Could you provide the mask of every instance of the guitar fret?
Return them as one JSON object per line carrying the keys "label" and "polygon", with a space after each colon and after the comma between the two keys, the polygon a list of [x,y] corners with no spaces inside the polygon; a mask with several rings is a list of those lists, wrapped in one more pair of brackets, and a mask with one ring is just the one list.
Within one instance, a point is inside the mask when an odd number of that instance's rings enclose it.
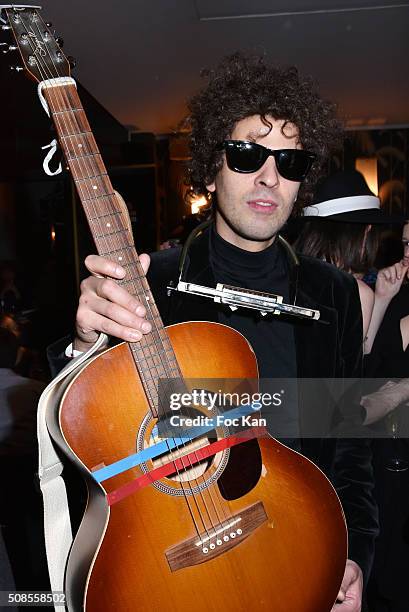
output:
{"label": "guitar fret", "polygon": [[85,160],[84,156],[81,161],[79,158],[72,158],[68,159],[68,163],[71,170],[73,176],[86,176],[89,178],[94,178],[103,175],[105,168],[103,164],[102,160],[95,156],[88,156]]}
{"label": "guitar fret", "polygon": [[103,195],[108,195],[115,196],[113,188],[108,176],[106,174],[99,177],[88,178],[82,177],[84,178],[77,177],[74,172],[74,181],[80,193],[81,200],[94,200]]}
{"label": "guitar fret", "polygon": [[95,233],[94,238],[98,239],[102,238],[106,238],[110,236],[122,234],[120,233],[128,233],[128,232],[127,228],[121,228],[123,229],[116,230],[116,231],[103,234],[96,234]]}
{"label": "guitar fret", "polygon": [[[122,211],[111,211],[113,212],[106,213],[99,215],[96,217],[88,217],[89,222],[90,221],[96,221],[103,218],[115,216],[122,215]],[[107,195],[100,196],[100,198],[112,197],[109,194]],[[133,248],[131,247],[126,247],[129,248]]]}
{"label": "guitar fret", "polygon": [[66,114],[72,112],[83,112],[83,109],[81,108],[70,108],[70,109],[59,111],[52,111],[52,115],[53,117],[61,114]]}
{"label": "guitar fret", "polygon": [[60,136],[60,138],[63,140],[73,137],[78,136],[85,135],[87,134],[92,135],[92,133],[91,131],[87,131],[85,132],[75,132],[71,134],[65,134],[64,136]]}
{"label": "guitar fret", "polygon": [[82,202],[96,202],[105,197],[111,197],[115,195],[115,193],[113,192],[111,193],[100,195],[95,196],[97,197],[91,198],[82,198]]}
{"label": "guitar fret", "polygon": [[104,167],[103,161],[98,149],[96,142],[91,132],[86,133],[82,132],[72,137],[65,137],[66,142],[63,143],[67,151],[67,159],[74,159],[84,154],[97,156],[100,158],[102,166]]}
{"label": "guitar fret", "polygon": [[[142,353],[143,353],[145,349],[151,349],[153,348],[157,350],[158,353],[162,352],[166,352],[165,351],[164,349],[156,349],[156,347],[155,341],[151,342],[149,341],[150,333],[149,336],[143,336],[143,340],[142,341],[138,346],[139,347],[135,347],[135,352]],[[155,332],[151,332],[152,334]]]}
{"label": "guitar fret", "polygon": [[[81,201],[91,201],[102,200],[105,198],[111,198],[116,195],[113,191],[112,193],[102,194],[99,195],[94,198],[84,199]],[[110,214],[122,214],[121,210],[115,213],[114,211],[111,213],[107,213],[104,217]],[[98,219],[98,218],[103,216],[103,215],[100,216],[91,218],[92,217],[88,217],[88,220],[93,220]]]}
{"label": "guitar fret", "polygon": [[68,161],[72,161],[84,159],[90,159],[95,158],[95,159],[99,158],[103,164],[101,154],[97,153],[91,153],[93,152],[82,155],[71,154],[67,155],[67,159]]}
{"label": "guitar fret", "polygon": [[159,359],[161,358],[157,355],[152,355],[147,357],[145,355],[145,360],[141,363],[141,367],[148,371],[154,369],[159,369],[164,367],[164,362]]}
{"label": "guitar fret", "polygon": [[121,248],[116,249],[112,250],[106,252],[106,255],[110,255],[127,250],[133,250],[134,248],[134,246],[132,245],[128,245]]}
{"label": "guitar fret", "polygon": [[85,181],[94,179],[98,178],[103,177],[109,178],[107,173],[100,173],[102,174],[93,175],[83,178],[75,178],[74,180],[77,182],[81,181]]}
{"label": "guitar fret", "polygon": [[147,346],[145,344],[144,348],[155,349],[155,354],[159,354],[158,355],[162,354],[166,354],[167,351],[163,349],[157,349],[155,344],[152,344]]}
{"label": "guitar fret", "polygon": [[[135,363],[141,363],[141,364],[146,361],[145,358],[143,360],[135,358],[135,360],[134,358]],[[167,352],[168,351],[161,350],[157,350],[157,354],[166,354]],[[143,364],[141,367],[144,368]]]}
{"label": "guitar fret", "polygon": [[[139,366],[144,373],[144,374],[148,373],[147,379],[151,378],[152,382],[155,383],[157,382],[153,378],[157,376],[158,371],[165,372],[164,364],[163,360],[155,363],[152,358],[146,358]],[[158,370],[155,373],[154,370]]]}
{"label": "guitar fret", "polygon": [[156,357],[152,356],[145,358],[144,362],[141,362],[141,369],[144,370],[150,370],[153,368],[162,367],[163,363],[160,361],[155,360]]}
{"label": "guitar fret", "polygon": [[[151,346],[150,349],[151,349],[148,355],[149,356],[144,355],[144,359],[147,363],[148,360],[154,361],[155,359],[157,360],[159,359],[159,361],[157,361],[157,364],[161,365],[163,363],[160,359],[161,354],[162,355],[166,355],[167,351],[162,350],[164,349],[159,349],[155,346]],[[151,352],[153,348],[154,352]]]}

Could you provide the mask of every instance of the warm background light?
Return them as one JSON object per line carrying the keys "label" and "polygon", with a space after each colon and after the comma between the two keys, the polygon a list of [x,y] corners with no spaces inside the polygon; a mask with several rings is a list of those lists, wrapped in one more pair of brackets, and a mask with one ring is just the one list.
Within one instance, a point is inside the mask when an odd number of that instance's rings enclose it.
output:
{"label": "warm background light", "polygon": [[378,196],[378,181],[377,158],[375,157],[371,158],[357,158],[355,162],[355,166],[356,170],[362,173],[367,183],[369,188],[374,194],[374,195]]}
{"label": "warm background light", "polygon": [[200,212],[200,209],[204,206],[208,204],[208,200],[203,196],[198,196],[196,197],[191,197],[190,201],[191,207],[191,212],[192,214],[196,214]]}

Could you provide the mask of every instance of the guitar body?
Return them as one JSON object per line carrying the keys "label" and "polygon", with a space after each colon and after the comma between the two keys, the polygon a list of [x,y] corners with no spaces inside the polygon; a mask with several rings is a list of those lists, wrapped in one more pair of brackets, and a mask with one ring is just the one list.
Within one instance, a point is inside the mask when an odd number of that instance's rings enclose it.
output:
{"label": "guitar body", "polygon": [[[128,345],[120,344],[92,360],[71,382],[62,399],[59,419],[66,450],[81,468],[88,483],[89,497],[86,513],[74,542],[67,569],[67,600],[71,610],[132,612],[139,611],[272,610],[276,612],[329,612],[337,595],[346,561],[346,529],[339,500],[328,480],[314,464],[271,438],[243,442],[232,449],[228,463],[218,481],[196,496],[197,507],[191,498],[189,508],[184,497],[171,494],[173,489],[181,486],[169,477],[160,482],[171,489],[165,493],[150,483],[109,507],[106,495],[142,475],[141,467],[134,467],[99,484],[93,478],[92,471],[135,453],[138,435],[149,408]],[[233,330],[220,324],[193,322],[170,326],[167,330],[184,378],[219,378],[254,378],[258,375],[255,357],[246,340]],[[206,522],[215,525],[221,516],[242,519],[242,533],[235,542],[218,544],[210,557],[203,554],[201,560],[189,559],[189,546],[199,539],[192,520],[191,510],[198,517],[201,510]],[[170,562],[172,551],[179,546],[182,557]],[[243,513],[250,512],[248,524]],[[204,481],[211,465],[201,477]]]}

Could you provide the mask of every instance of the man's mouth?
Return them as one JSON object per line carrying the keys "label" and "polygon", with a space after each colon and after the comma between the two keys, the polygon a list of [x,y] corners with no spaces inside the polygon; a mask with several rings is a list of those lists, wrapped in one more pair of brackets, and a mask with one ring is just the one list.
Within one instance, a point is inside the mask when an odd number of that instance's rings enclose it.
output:
{"label": "man's mouth", "polygon": [[277,204],[271,200],[258,199],[254,200],[249,200],[247,203],[251,209],[256,211],[261,212],[266,214],[274,212],[277,208]]}

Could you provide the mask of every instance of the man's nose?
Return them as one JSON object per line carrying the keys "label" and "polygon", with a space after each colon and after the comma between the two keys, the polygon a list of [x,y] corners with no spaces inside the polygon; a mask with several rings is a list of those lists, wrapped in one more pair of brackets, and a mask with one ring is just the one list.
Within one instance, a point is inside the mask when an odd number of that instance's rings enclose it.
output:
{"label": "man's nose", "polygon": [[278,173],[274,157],[270,156],[266,161],[258,172],[256,178],[256,183],[272,188],[276,187],[279,183],[279,173]]}

